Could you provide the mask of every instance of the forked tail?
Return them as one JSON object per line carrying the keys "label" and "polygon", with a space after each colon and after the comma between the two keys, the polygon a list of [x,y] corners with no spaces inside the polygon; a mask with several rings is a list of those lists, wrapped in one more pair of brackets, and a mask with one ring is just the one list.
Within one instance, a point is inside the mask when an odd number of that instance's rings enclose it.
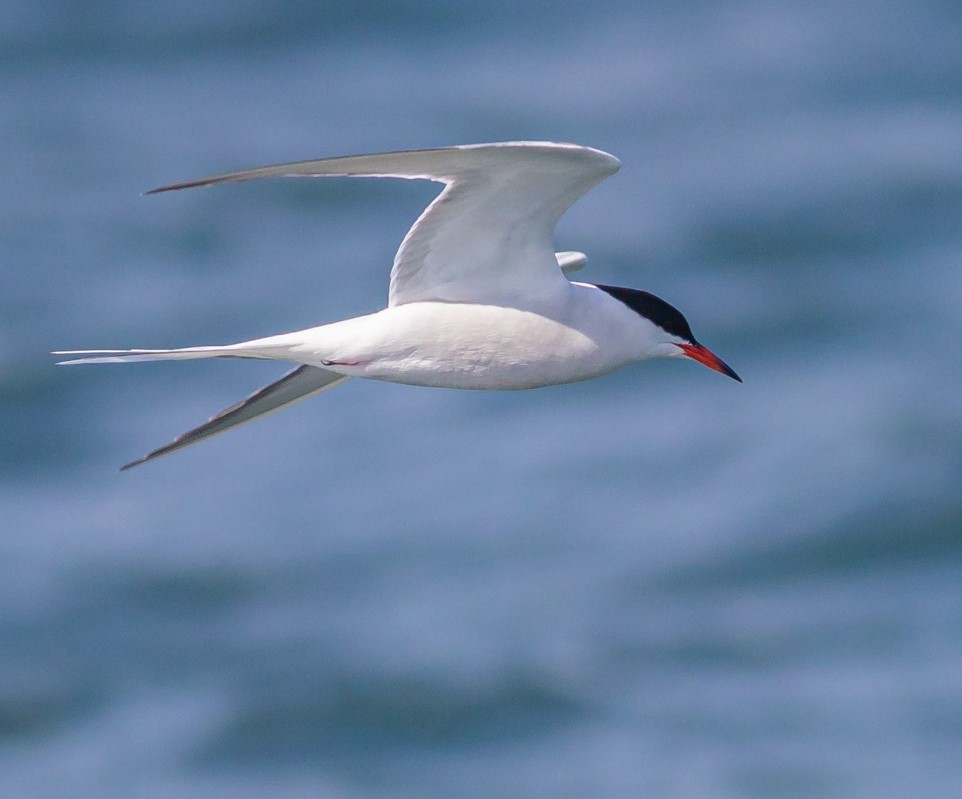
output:
{"label": "forked tail", "polygon": [[[319,367],[300,365],[279,380],[260,389],[239,402],[212,416],[207,422],[184,433],[168,444],[152,451],[147,455],[120,467],[124,470],[219,434],[273,412],[345,381],[349,377]],[[117,363],[158,360],[180,360],[221,357],[270,358],[264,351],[240,345],[212,346],[170,349],[55,351],[54,355],[81,356],[93,356],[60,361],[65,365],[100,363]]]}
{"label": "forked tail", "polygon": [[90,357],[71,358],[58,362],[58,365],[117,363],[162,360],[180,360],[222,357],[241,357],[252,358],[265,357],[251,350],[245,351],[242,345],[228,345],[224,346],[205,346],[170,349],[91,350],[55,351],[53,355],[74,356],[94,356]]}

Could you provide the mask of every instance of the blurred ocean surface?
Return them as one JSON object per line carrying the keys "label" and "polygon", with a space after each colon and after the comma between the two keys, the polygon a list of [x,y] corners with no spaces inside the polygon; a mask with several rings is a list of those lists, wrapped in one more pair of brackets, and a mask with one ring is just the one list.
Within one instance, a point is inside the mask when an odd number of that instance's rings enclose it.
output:
{"label": "blurred ocean surface", "polygon": [[[0,797],[201,797],[962,797],[962,15],[956,2],[441,2],[2,2],[0,6],[0,243]],[[356,381],[267,420],[120,476],[115,469],[285,371],[273,364],[214,362],[55,369],[50,349],[210,344],[305,327],[382,307],[393,250],[436,187],[399,181],[266,182],[144,198],[138,193],[162,183],[283,160],[522,137],[582,142],[619,155],[624,168],[574,207],[558,228],[557,247],[591,254],[583,279],[646,288],[684,309],[697,334],[745,377],[743,386],[686,362],[641,365],[594,382],[526,393],[461,393]]]}

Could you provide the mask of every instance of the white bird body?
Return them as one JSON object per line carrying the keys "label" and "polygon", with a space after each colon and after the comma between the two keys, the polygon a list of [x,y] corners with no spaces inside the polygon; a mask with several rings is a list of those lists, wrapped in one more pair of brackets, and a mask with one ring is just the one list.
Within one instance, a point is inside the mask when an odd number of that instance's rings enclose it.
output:
{"label": "white bird body", "polygon": [[652,355],[655,327],[592,284],[568,283],[563,297],[541,307],[534,301],[526,308],[460,303],[420,302],[386,308],[378,312],[303,330],[228,345],[166,350],[128,350],[98,358],[83,359],[85,363],[233,357],[289,361],[326,369],[346,377],[357,377],[429,387],[483,390],[522,390],[591,379]]}
{"label": "white bird body", "polygon": [[528,389],[595,378],[633,362],[655,357],[687,356],[738,379],[727,365],[695,341],[687,322],[675,308],[646,292],[569,281],[566,275],[582,267],[587,259],[579,252],[554,253],[550,236],[559,217],[580,195],[618,169],[617,159],[593,148],[542,142],[511,142],[308,161],[227,174],[155,190],[159,191],[274,176],[356,176],[428,179],[445,183],[445,188],[420,216],[402,242],[392,268],[388,307],[379,312],[294,332],[232,344],[167,350],[73,351],[58,354],[93,356],[65,363],[94,363],[227,357],[270,359],[297,363],[299,368],[128,467],[199,441],[355,377],[432,387],[496,390]]}
{"label": "white bird body", "polygon": [[376,313],[305,330],[233,345],[246,356],[288,360],[329,369],[345,376],[359,377],[431,387],[504,390],[533,388],[594,378],[646,356],[652,326],[595,286],[569,282],[551,304],[528,303],[526,308],[482,304],[419,302],[390,307]]}

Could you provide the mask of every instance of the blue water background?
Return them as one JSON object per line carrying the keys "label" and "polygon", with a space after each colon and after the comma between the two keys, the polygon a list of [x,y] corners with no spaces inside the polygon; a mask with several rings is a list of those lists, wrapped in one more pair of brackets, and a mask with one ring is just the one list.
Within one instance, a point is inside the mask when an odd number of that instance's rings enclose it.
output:
{"label": "blue water background", "polygon": [[[962,797],[962,13],[954,2],[460,2],[1,2],[0,20],[0,794],[4,797],[760,797]],[[559,225],[556,247],[590,253],[584,279],[649,289],[684,309],[699,337],[743,375],[744,386],[679,360],[641,365],[590,383],[513,394],[453,392],[357,381],[251,426],[122,475],[115,469],[284,372],[268,363],[212,362],[55,369],[50,349],[214,344],[305,327],[381,308],[395,246],[436,188],[393,181],[264,182],[152,197],[138,194],[163,183],[262,164],[351,153],[519,138],[577,141],[618,154],[624,168],[578,203]]]}

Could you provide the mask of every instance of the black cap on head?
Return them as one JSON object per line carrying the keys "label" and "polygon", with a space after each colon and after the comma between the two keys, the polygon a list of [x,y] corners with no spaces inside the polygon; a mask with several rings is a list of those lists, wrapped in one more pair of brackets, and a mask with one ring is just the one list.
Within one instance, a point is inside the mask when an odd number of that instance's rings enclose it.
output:
{"label": "black cap on head", "polygon": [[598,288],[604,291],[669,334],[680,339],[684,342],[677,345],[686,356],[741,383],[741,378],[722,360],[695,339],[688,322],[680,311],[660,298],[648,292],[634,289],[596,284]]}
{"label": "black cap on head", "polygon": [[692,343],[697,343],[694,337],[688,322],[680,311],[662,299],[648,292],[635,289],[596,284],[598,288],[604,291],[627,306],[640,315],[650,320],[671,335],[675,336]]}

